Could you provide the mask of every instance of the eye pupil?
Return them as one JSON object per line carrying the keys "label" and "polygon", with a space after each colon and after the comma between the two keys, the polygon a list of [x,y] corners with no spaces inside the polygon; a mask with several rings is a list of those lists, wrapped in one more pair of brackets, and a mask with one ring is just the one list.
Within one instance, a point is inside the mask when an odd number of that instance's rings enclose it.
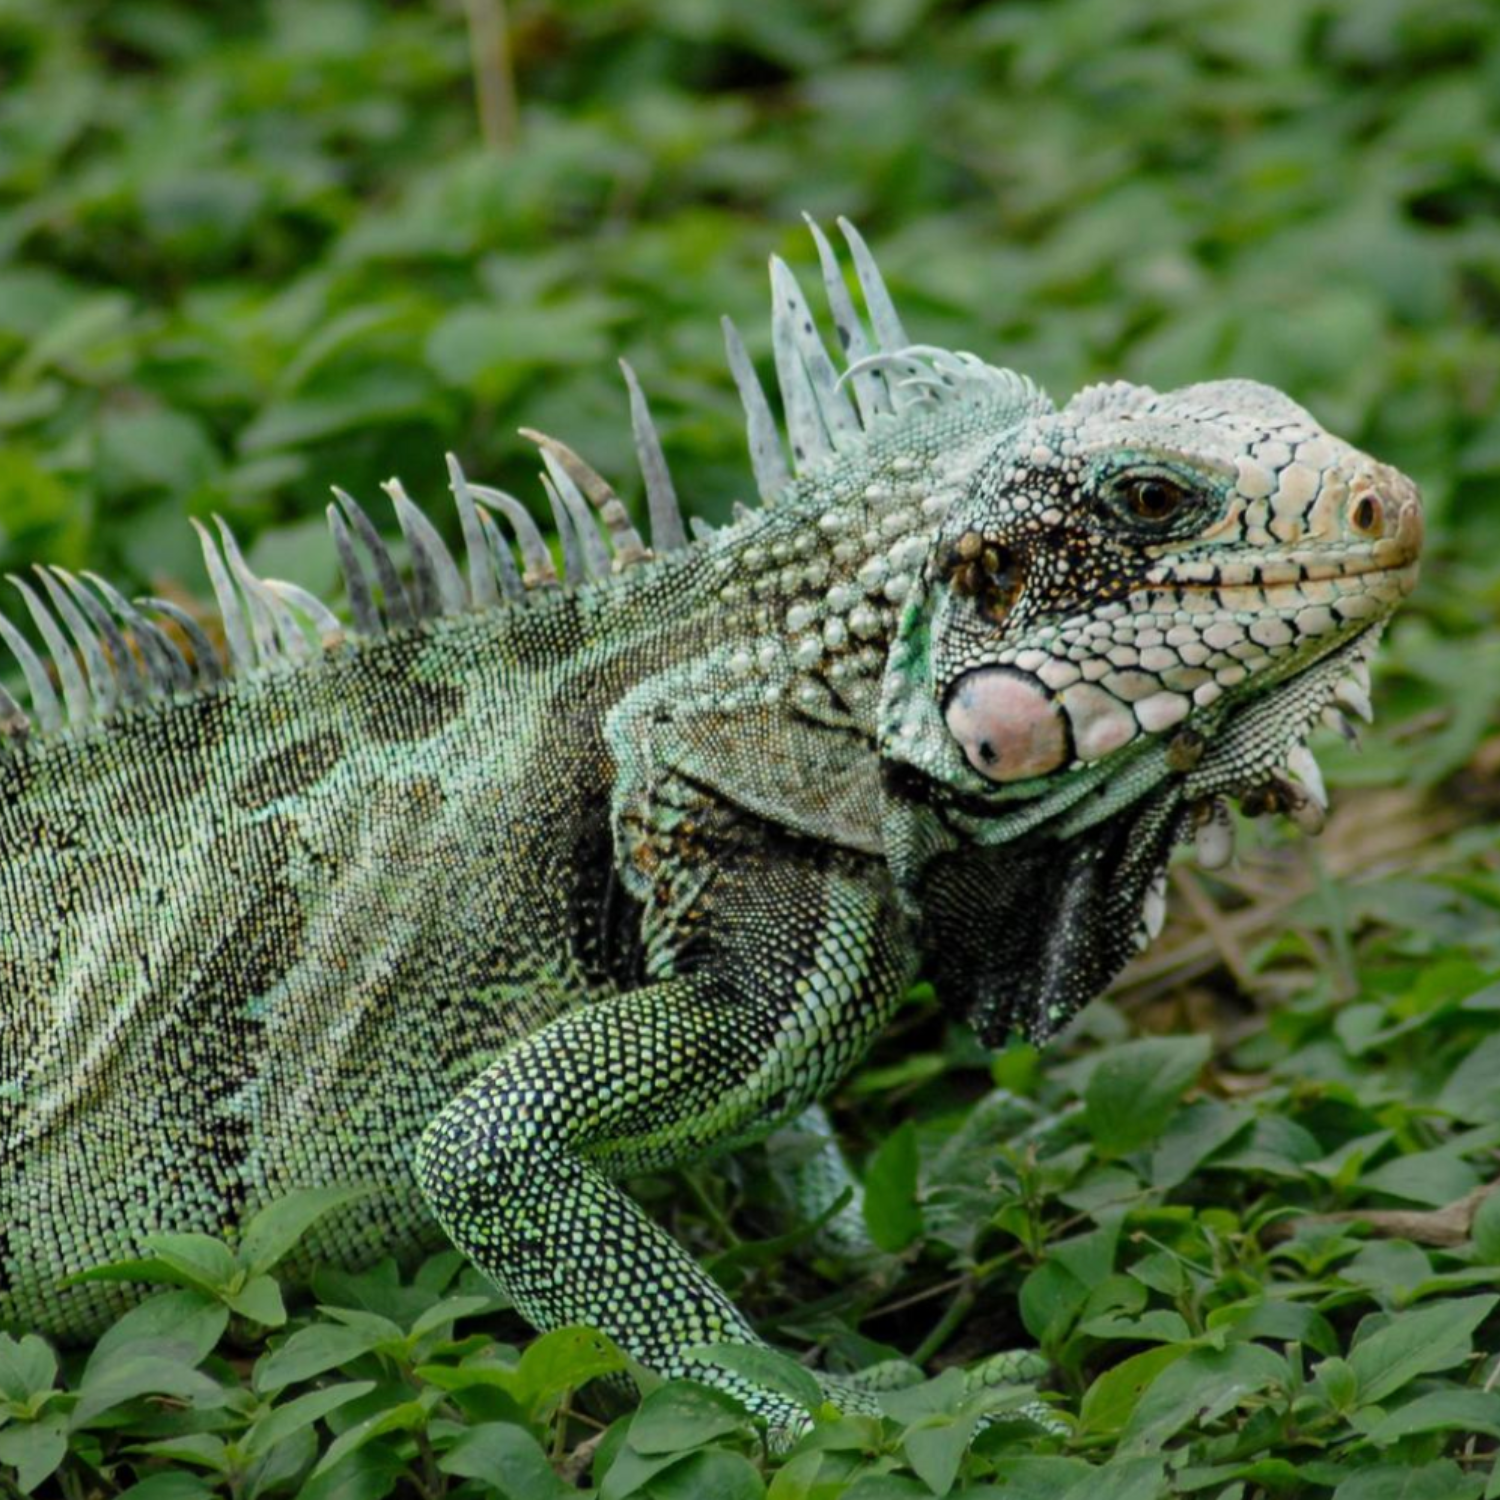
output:
{"label": "eye pupil", "polygon": [[1147,479],[1138,481],[1130,487],[1127,498],[1130,510],[1143,519],[1157,521],[1167,518],[1178,509],[1184,498],[1183,493],[1175,486],[1160,480]]}

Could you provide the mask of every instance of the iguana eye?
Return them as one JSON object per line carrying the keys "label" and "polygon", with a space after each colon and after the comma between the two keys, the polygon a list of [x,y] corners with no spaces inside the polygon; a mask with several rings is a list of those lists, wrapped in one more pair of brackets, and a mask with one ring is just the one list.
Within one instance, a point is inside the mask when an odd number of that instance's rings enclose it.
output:
{"label": "iguana eye", "polygon": [[1160,523],[1173,517],[1191,498],[1189,492],[1179,485],[1159,476],[1147,476],[1131,480],[1122,486],[1121,498],[1125,507],[1134,518],[1154,523]]}

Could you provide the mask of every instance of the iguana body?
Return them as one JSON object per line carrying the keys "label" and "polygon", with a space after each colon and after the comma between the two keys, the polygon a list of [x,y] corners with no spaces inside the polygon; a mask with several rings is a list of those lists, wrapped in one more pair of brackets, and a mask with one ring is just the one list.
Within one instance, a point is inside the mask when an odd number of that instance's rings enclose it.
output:
{"label": "iguana body", "polygon": [[[862,244],[850,237],[877,345],[873,354],[823,240],[825,279],[852,370],[840,385],[786,268],[775,267],[777,365],[797,479],[736,338],[730,341],[766,508],[686,546],[644,405],[632,391],[659,556],[647,555],[600,480],[563,446],[543,439],[572,580],[561,588],[516,502],[455,479],[470,560],[467,582],[397,487],[416,569],[408,587],[352,505],[335,519],[356,627],[349,636],[316,600],[252,578],[230,540],[205,544],[234,660],[226,681],[200,640],[192,664],[121,601],[59,574],[33,612],[57,660],[67,712],[18,635],[36,722],[7,700],[0,758],[0,1321],[86,1336],[130,1297],[121,1283],[58,1284],[70,1272],[131,1253],[153,1229],[226,1230],[290,1188],[363,1182],[377,1191],[321,1221],[308,1254],[349,1263],[412,1250],[442,1227],[540,1325],[592,1323],[657,1370],[706,1374],[691,1349],[755,1336],[711,1281],[612,1182],[747,1140],[802,1112],[854,1063],[922,968],[992,1041],[1014,1026],[1043,1037],[1099,990],[1160,919],[1160,877],[1172,843],[1196,827],[1209,857],[1225,857],[1222,793],[1314,821],[1321,788],[1301,742],[1339,689],[1414,578],[1421,519],[1411,483],[1330,437],[1283,395],[1238,381],[1163,396],[1135,387],[1094,387],[1059,412],[1029,383],[967,357],[909,347]],[[476,496],[520,527],[523,579]],[[612,570],[579,487],[601,506],[616,558]]]}

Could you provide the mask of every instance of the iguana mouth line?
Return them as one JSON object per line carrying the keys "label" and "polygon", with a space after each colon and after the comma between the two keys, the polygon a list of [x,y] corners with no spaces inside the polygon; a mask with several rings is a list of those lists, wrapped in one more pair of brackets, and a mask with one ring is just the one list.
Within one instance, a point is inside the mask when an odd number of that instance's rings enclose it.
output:
{"label": "iguana mouth line", "polygon": [[1224,588],[1262,588],[1268,591],[1311,582],[1334,582],[1345,579],[1398,574],[1416,566],[1417,558],[1411,557],[1396,563],[1378,563],[1369,559],[1359,559],[1334,567],[1322,564],[1304,567],[1298,566],[1294,572],[1283,573],[1275,568],[1276,558],[1269,563],[1258,562],[1241,577],[1234,576],[1234,568],[1221,568],[1220,576],[1213,580],[1186,578],[1169,574],[1149,574],[1142,582],[1142,587],[1178,589],[1186,594],[1212,594]]}
{"label": "iguana mouth line", "polygon": [[1329,582],[1384,573],[1396,573],[1416,565],[1420,558],[1424,529],[1420,500],[1408,497],[1399,510],[1393,532],[1372,541],[1349,544],[1360,549],[1344,555],[1323,548],[1316,551],[1298,549],[1265,553],[1250,559],[1226,563],[1180,557],[1145,574],[1143,586],[1178,588],[1186,592],[1210,592],[1221,587],[1294,585],[1307,582]]}

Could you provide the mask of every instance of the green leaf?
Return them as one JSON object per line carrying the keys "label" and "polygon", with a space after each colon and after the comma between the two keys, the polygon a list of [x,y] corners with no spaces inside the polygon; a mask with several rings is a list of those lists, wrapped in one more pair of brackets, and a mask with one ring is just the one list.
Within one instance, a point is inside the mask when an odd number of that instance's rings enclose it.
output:
{"label": "green leaf", "polygon": [[281,1327],[286,1321],[286,1312],[279,1285],[268,1275],[257,1275],[251,1277],[238,1292],[225,1294],[224,1301],[229,1308],[254,1322],[267,1327]]}
{"label": "green leaf", "polygon": [[332,1323],[317,1323],[296,1332],[280,1347],[265,1354],[256,1365],[254,1376],[255,1390],[270,1395],[291,1384],[302,1381],[349,1363],[370,1351],[384,1341],[384,1335],[368,1328],[358,1328]]}
{"label": "green leaf", "polygon": [[133,311],[130,300],[117,292],[108,292],[77,304],[39,335],[22,359],[15,365],[12,378],[23,384],[50,368],[60,368],[80,380],[93,381],[119,378],[123,365],[122,354],[125,336]]}
{"label": "green leaf", "polygon": [[1048,1259],[1030,1273],[1022,1284],[1019,1297],[1019,1306],[1023,1322],[1028,1332],[1043,1346],[1051,1348],[1065,1337],[1088,1298],[1089,1289],[1058,1260]]}
{"label": "green leaf", "polygon": [[1117,1456],[1102,1468],[1079,1480],[1062,1494],[1060,1500],[1122,1500],[1161,1500],[1171,1492],[1164,1483],[1163,1462],[1160,1458]]}
{"label": "green leaf", "polygon": [[15,1469],[15,1482],[23,1494],[29,1494],[60,1467],[67,1452],[67,1422],[62,1415],[46,1415],[36,1421],[15,1423],[0,1430],[0,1464]]}
{"label": "green leaf", "polygon": [[1210,1311],[1206,1327],[1213,1333],[1227,1329],[1234,1340],[1260,1339],[1283,1343],[1296,1342],[1319,1354],[1331,1355],[1341,1346],[1327,1320],[1314,1309],[1296,1302],[1279,1300],[1268,1295],[1257,1295],[1242,1302],[1227,1304]]}
{"label": "green leaf", "polygon": [[740,1454],[710,1450],[692,1454],[652,1478],[646,1492],[652,1500],[712,1500],[761,1500],[765,1493],[764,1483],[754,1466]]}
{"label": "green leaf", "polygon": [[1472,1219],[1471,1232],[1476,1254],[1482,1263],[1489,1265],[1500,1265],[1500,1193],[1492,1192],[1482,1200]]}
{"label": "green leaf", "polygon": [[319,1307],[319,1312],[329,1321],[361,1331],[379,1343],[388,1345],[393,1349],[403,1346],[407,1340],[405,1330],[391,1318],[367,1308],[328,1305]]}
{"label": "green leaf", "polygon": [[113,1357],[120,1348],[130,1343],[150,1343],[161,1352],[178,1352],[186,1362],[197,1366],[218,1344],[229,1322],[229,1309],[214,1294],[196,1289],[181,1289],[157,1293],[127,1312],[101,1334],[90,1353],[89,1368]]}
{"label": "green leaf", "polygon": [[1361,1178],[1362,1188],[1432,1207],[1440,1207],[1464,1197],[1480,1184],[1477,1171],[1451,1148],[1405,1154],[1364,1173]]}
{"label": "green leaf", "polygon": [[562,363],[589,367],[609,356],[602,329],[614,309],[598,298],[578,297],[564,305],[545,308],[515,304],[467,304],[454,308],[435,326],[427,342],[426,357],[431,366],[448,384],[467,390],[479,387],[492,399],[512,392],[536,367]]}
{"label": "green leaf", "polygon": [[1400,1305],[1410,1300],[1413,1294],[1432,1274],[1431,1258],[1416,1246],[1404,1241],[1377,1241],[1365,1246],[1340,1272],[1341,1278],[1354,1285],[1368,1288],[1389,1304]]}
{"label": "green leaf", "polygon": [[1430,1393],[1384,1415],[1364,1436],[1378,1446],[1386,1446],[1412,1434],[1439,1431],[1456,1431],[1500,1437],[1500,1392],[1468,1389],[1454,1389]]}
{"label": "green leaf", "polygon": [[296,1500],[386,1500],[408,1469],[399,1454],[378,1440],[345,1455],[333,1468],[322,1473],[309,1476],[296,1491]]}
{"label": "green leaf", "polygon": [[743,1406],[727,1394],[692,1381],[676,1380],[661,1386],[647,1395],[630,1423],[627,1440],[638,1453],[648,1455],[677,1452],[709,1443],[729,1434],[748,1430],[749,1419]]}
{"label": "green leaf", "polygon": [[818,1484],[825,1466],[825,1455],[820,1450],[797,1452],[770,1475],[767,1490],[767,1500],[813,1500],[827,1493],[827,1486]]}
{"label": "green leaf", "polygon": [[1162,1371],[1190,1352],[1188,1347],[1169,1345],[1145,1350],[1126,1359],[1102,1373],[1084,1394],[1079,1413],[1080,1424],[1085,1433],[1112,1434],[1123,1430],[1146,1391]]}
{"label": "green leaf", "polygon": [[106,1360],[91,1362],[79,1386],[78,1399],[69,1418],[72,1429],[81,1429],[108,1411],[144,1395],[164,1395],[181,1399],[198,1408],[218,1408],[228,1401],[227,1393],[218,1383],[181,1359],[172,1344],[135,1343],[121,1346]]}
{"label": "green leaf", "polygon": [[657,1475],[665,1472],[683,1460],[681,1454],[642,1455],[625,1443],[620,1443],[615,1449],[599,1490],[600,1500],[624,1500],[628,1497],[646,1494],[646,1487]]}
{"label": "green leaf", "polygon": [[228,1255],[227,1246],[206,1236],[186,1235],[180,1239],[202,1242],[184,1252],[179,1248],[170,1256],[153,1255],[140,1258],[129,1258],[93,1266],[64,1278],[61,1284],[65,1286],[102,1281],[111,1282],[139,1282],[196,1289],[217,1296],[224,1292],[239,1273],[231,1259],[227,1271],[219,1258],[203,1246],[215,1246]]}
{"label": "green leaf", "polygon": [[1420,1375],[1453,1367],[1463,1362],[1471,1352],[1473,1332],[1500,1303],[1500,1295],[1452,1299],[1399,1314],[1367,1338],[1359,1338],[1349,1353],[1349,1363],[1359,1384],[1360,1399],[1367,1404],[1378,1404]]}
{"label": "green leaf", "polygon": [[38,1335],[28,1334],[17,1340],[8,1335],[0,1334],[0,1397],[24,1406],[33,1395],[51,1390],[54,1386],[57,1372],[57,1359],[50,1346]]}
{"label": "green leaf", "polygon": [[45,467],[39,458],[17,444],[7,443],[4,464],[0,466],[0,515],[6,532],[20,534],[35,528],[60,524],[78,502],[69,485]]}
{"label": "green leaf", "polygon": [[898,1474],[873,1472],[860,1475],[847,1489],[834,1492],[840,1495],[840,1500],[929,1500],[930,1492],[920,1481]]}
{"label": "green leaf", "polygon": [[610,1339],[594,1330],[576,1327],[566,1327],[547,1332],[525,1347],[517,1368],[516,1393],[536,1413],[566,1392],[580,1387],[596,1377],[623,1371],[626,1366],[625,1357]]}
{"label": "green leaf", "polygon": [[224,1439],[214,1433],[184,1433],[154,1441],[132,1445],[131,1451],[143,1453],[180,1463],[204,1468],[216,1473],[228,1473],[230,1469]]}
{"label": "green leaf", "polygon": [[866,1227],[878,1248],[890,1252],[901,1251],[923,1231],[923,1217],[917,1198],[919,1159],[914,1122],[904,1122],[882,1142],[867,1166],[864,1182],[863,1214]]}
{"label": "green leaf", "polygon": [[1359,1398],[1358,1380],[1348,1362],[1341,1357],[1333,1356],[1321,1362],[1314,1370],[1315,1381],[1333,1408],[1340,1412],[1347,1412],[1353,1409]]}
{"label": "green leaf", "polygon": [[237,1244],[237,1258],[241,1265],[254,1276],[269,1271],[294,1248],[309,1229],[328,1213],[370,1196],[372,1190],[366,1187],[296,1189],[258,1211],[246,1224]]}
{"label": "green leaf", "polygon": [[201,422],[183,412],[159,408],[106,412],[100,423],[98,459],[98,479],[107,494],[121,494],[135,490],[154,489],[190,493],[208,480],[219,464],[218,455]]}
{"label": "green leaf", "polygon": [[422,1392],[416,1399],[399,1402],[369,1416],[341,1433],[326,1449],[312,1471],[311,1480],[326,1475],[368,1443],[389,1433],[421,1430],[426,1427],[431,1409],[441,1397],[439,1392],[430,1389]]}
{"label": "green leaf", "polygon": [[1227,1104],[1216,1099],[1200,1099],[1171,1114],[1152,1155],[1150,1177],[1152,1185],[1160,1189],[1174,1187],[1188,1180],[1209,1157],[1252,1127],[1252,1116],[1244,1106]]}
{"label": "green leaf", "polygon": [[1084,1093],[1086,1126],[1102,1155],[1121,1156],[1149,1143],[1162,1133],[1183,1093],[1199,1075],[1212,1050],[1209,1038],[1199,1036],[1145,1038],[1106,1049],[1089,1076]]}
{"label": "green leaf", "polygon": [[353,431],[425,415],[433,405],[435,395],[430,379],[422,372],[407,368],[382,366],[343,375],[325,392],[271,402],[239,433],[240,452],[254,454],[312,443]]}
{"label": "green leaf", "polygon": [[[293,1486],[295,1482],[310,1471],[319,1451],[319,1436],[311,1426],[305,1426],[268,1449],[265,1453],[251,1462],[246,1479],[246,1500],[257,1500]],[[307,1495],[307,1486],[293,1491],[301,1497]]]}
{"label": "green leaf", "polygon": [[1241,1342],[1220,1350],[1196,1349],[1159,1371],[1130,1417],[1121,1440],[1122,1450],[1156,1450],[1190,1422],[1204,1428],[1237,1406],[1245,1398],[1274,1385],[1290,1383],[1286,1359],[1261,1345]]}
{"label": "green leaf", "polygon": [[325,1306],[376,1312],[386,1317],[403,1331],[437,1300],[434,1292],[415,1284],[403,1285],[395,1259],[388,1258],[361,1272],[352,1273],[327,1266],[319,1266],[313,1273],[313,1288],[319,1302]]}
{"label": "green leaf", "polygon": [[238,1274],[239,1268],[229,1247],[220,1240],[199,1233],[157,1233],[143,1236],[142,1245],[149,1255],[179,1273],[186,1283],[210,1292],[223,1293]]}
{"label": "green leaf", "polygon": [[1094,1338],[1184,1344],[1191,1343],[1192,1334],[1181,1314],[1169,1309],[1153,1308],[1137,1317],[1120,1316],[1112,1314],[1085,1320],[1079,1324],[1079,1332]]}
{"label": "green leaf", "polygon": [[447,1327],[460,1320],[484,1312],[492,1306],[494,1299],[481,1295],[461,1296],[449,1297],[436,1303],[417,1318],[411,1326],[410,1337],[416,1338]]}
{"label": "green leaf", "polygon": [[1500,1119],[1500,1091],[1496,1087],[1496,1080],[1500,1075],[1500,1032],[1483,1038],[1458,1064],[1445,1083],[1437,1101],[1438,1107],[1465,1120],[1477,1122]]}
{"label": "green leaf", "polygon": [[151,1476],[118,1493],[114,1500],[211,1500],[219,1491],[205,1479],[193,1474],[182,1472],[163,1472]]}
{"label": "green leaf", "polygon": [[[1005,1500],[1056,1500],[1093,1476],[1096,1471],[1086,1462],[1078,1458],[1055,1456],[1002,1456],[994,1460],[995,1479],[1001,1484],[1000,1496]],[[1097,1500],[1106,1500],[1101,1492]]]}
{"label": "green leaf", "polygon": [[505,1500],[550,1500],[577,1493],[565,1486],[555,1473],[538,1441],[523,1428],[512,1423],[488,1422],[467,1429],[438,1460],[439,1470],[456,1477],[477,1479],[498,1490]]}
{"label": "green leaf", "polygon": [[245,1451],[253,1458],[261,1457],[282,1441],[348,1403],[364,1396],[376,1388],[376,1381],[364,1380],[342,1383],[311,1391],[264,1412],[253,1423],[244,1440]]}
{"label": "green leaf", "polygon": [[1333,1500],[1478,1500],[1483,1483],[1481,1476],[1467,1476],[1450,1460],[1422,1466],[1385,1463],[1376,1469],[1367,1469],[1340,1483],[1334,1492]]}
{"label": "green leaf", "polygon": [[909,1429],[902,1438],[902,1447],[913,1470],[935,1496],[943,1497],[948,1495],[956,1479],[964,1456],[973,1437],[976,1421],[973,1416],[950,1421],[934,1422]]}
{"label": "green leaf", "polygon": [[[915,1379],[912,1383],[875,1391],[876,1399],[883,1414],[907,1427],[916,1427],[931,1418],[949,1418],[963,1405],[969,1385],[965,1372],[951,1366],[932,1379]],[[910,1366],[912,1376],[920,1376],[916,1366]]]}

